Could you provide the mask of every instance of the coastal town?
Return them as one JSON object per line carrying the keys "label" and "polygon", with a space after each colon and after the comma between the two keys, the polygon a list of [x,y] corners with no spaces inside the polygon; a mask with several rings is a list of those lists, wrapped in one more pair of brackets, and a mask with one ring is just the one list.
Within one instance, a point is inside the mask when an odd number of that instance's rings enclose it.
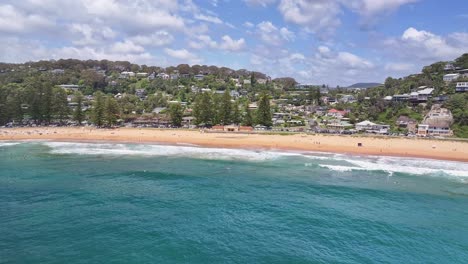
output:
{"label": "coastal town", "polygon": [[100,127],[137,127],[201,129],[222,132],[297,132],[339,134],[366,134],[414,137],[467,137],[468,53],[453,62],[439,62],[424,68],[421,73],[398,79],[389,78],[382,84],[358,84],[348,87],[330,87],[326,84],[320,85],[299,84],[292,78],[271,78],[264,73],[210,66],[186,65],[164,68],[132,64],[127,62],[62,60],[33,62],[21,64],[0,64],[0,125],[4,127],[31,126],[67,126],[90,125]]}

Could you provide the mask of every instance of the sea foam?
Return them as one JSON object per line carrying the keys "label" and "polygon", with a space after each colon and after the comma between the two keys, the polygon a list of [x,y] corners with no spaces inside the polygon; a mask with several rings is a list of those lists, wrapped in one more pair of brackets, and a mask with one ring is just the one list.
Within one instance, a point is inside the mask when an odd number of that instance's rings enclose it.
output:
{"label": "sea foam", "polygon": [[321,167],[336,171],[351,171],[355,170],[378,171],[384,171],[391,174],[396,173],[404,173],[418,175],[436,175],[440,174],[453,176],[468,177],[468,163],[449,161],[434,160],[430,159],[390,157],[366,156],[365,157],[361,156],[336,155],[334,159],[342,161],[347,164],[332,165],[328,164],[318,164]]}
{"label": "sea foam", "polygon": [[173,156],[205,159],[218,160],[241,160],[260,161],[271,160],[286,156],[301,156],[297,153],[283,153],[271,151],[257,151],[240,149],[208,148],[190,146],[170,145],[143,145],[121,144],[106,144],[84,143],[52,142],[45,142],[44,144],[51,148],[51,153],[56,154],[68,154],[91,155],[113,155],[124,156],[128,155],[151,156]]}
{"label": "sea foam", "polygon": [[17,145],[21,143],[16,142],[0,142],[0,147],[3,147]]}
{"label": "sea foam", "polygon": [[146,156],[164,156],[181,157],[216,160],[270,161],[285,158],[293,158],[297,161],[301,159],[304,161],[310,160],[320,167],[335,171],[342,172],[357,170],[368,171],[382,171],[387,172],[391,175],[394,173],[402,173],[418,175],[427,175],[425,174],[448,176],[468,177],[468,163],[415,158],[407,158],[379,156],[355,156],[340,154],[309,152],[304,153],[263,150],[256,151],[244,149],[209,148],[181,145],[147,145],[141,144],[81,143],[59,142],[40,142],[50,148],[50,152],[54,154],[102,155],[127,156],[131,155]]}

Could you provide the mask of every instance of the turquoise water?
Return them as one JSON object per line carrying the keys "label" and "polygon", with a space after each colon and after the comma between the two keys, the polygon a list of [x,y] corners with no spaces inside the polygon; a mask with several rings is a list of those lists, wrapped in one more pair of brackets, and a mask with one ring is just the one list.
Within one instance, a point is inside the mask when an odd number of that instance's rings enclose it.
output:
{"label": "turquoise water", "polygon": [[0,143],[0,263],[468,263],[468,163],[462,163],[417,159],[381,157],[363,157],[318,153],[283,153],[264,151],[205,149],[192,146],[175,146],[32,142]]}

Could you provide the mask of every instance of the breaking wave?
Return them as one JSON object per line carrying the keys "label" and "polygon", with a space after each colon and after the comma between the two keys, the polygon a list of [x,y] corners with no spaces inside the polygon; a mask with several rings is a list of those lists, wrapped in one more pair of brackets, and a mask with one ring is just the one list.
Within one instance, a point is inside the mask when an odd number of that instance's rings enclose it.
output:
{"label": "breaking wave", "polygon": [[319,164],[320,167],[336,171],[351,171],[355,170],[376,171],[384,171],[391,174],[396,173],[404,173],[418,175],[424,175],[431,174],[435,175],[442,174],[453,176],[468,177],[468,163],[449,161],[444,161],[427,159],[390,157],[378,157],[374,156],[364,157],[356,157],[341,155],[337,155],[336,160],[341,160],[344,164],[334,165],[336,164]]}
{"label": "breaking wave", "polygon": [[113,155],[124,156],[129,155],[152,156],[174,156],[218,160],[243,160],[262,161],[271,160],[286,156],[301,156],[297,153],[283,153],[271,151],[259,151],[238,149],[208,148],[190,146],[172,145],[142,145],[120,144],[107,144],[85,143],[47,142],[42,144],[44,144],[51,148],[51,153],[56,154],[68,154],[91,155]]}
{"label": "breaking wave", "polygon": [[213,148],[207,148],[195,146],[179,145],[155,145],[96,143],[45,142],[40,142],[50,148],[50,152],[54,154],[102,155],[126,156],[130,155],[149,156],[165,156],[193,158],[215,160],[267,161],[285,158],[295,158],[286,160],[293,162],[311,161],[317,166],[339,172],[344,172],[357,170],[368,171],[383,171],[393,175],[393,173],[402,173],[418,175],[423,175],[427,174],[436,175],[445,175],[461,177],[468,177],[468,163],[415,158],[410,158],[371,156],[357,156],[316,152],[296,153],[298,152],[283,152],[267,150],[260,150]]}

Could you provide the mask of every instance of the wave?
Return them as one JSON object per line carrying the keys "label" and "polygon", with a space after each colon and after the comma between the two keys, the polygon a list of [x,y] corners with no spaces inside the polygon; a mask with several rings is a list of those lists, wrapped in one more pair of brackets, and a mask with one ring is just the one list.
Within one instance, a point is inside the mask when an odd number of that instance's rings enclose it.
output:
{"label": "wave", "polygon": [[51,153],[56,154],[100,155],[110,155],[123,156],[128,155],[151,156],[166,156],[185,157],[216,160],[242,160],[261,161],[272,160],[287,156],[301,156],[301,154],[295,153],[283,153],[271,151],[258,151],[238,149],[212,148],[195,147],[191,146],[169,145],[142,145],[120,144],[107,144],[85,143],[51,142],[45,142],[44,144],[51,148]]}
{"label": "wave", "polygon": [[0,142],[0,147],[3,147],[17,145],[21,143],[17,142]]}
{"label": "wave", "polygon": [[207,148],[183,145],[156,145],[97,143],[46,142],[39,142],[49,147],[52,154],[104,155],[125,156],[131,155],[148,156],[163,156],[182,157],[213,160],[269,161],[284,158],[293,158],[286,161],[295,163],[312,161],[313,165],[335,171],[343,172],[356,170],[369,171],[383,171],[392,175],[395,173],[402,173],[418,175],[423,175],[427,174],[436,175],[445,175],[461,177],[468,177],[468,163],[415,158],[408,158],[377,156],[354,156],[343,154],[339,154],[319,152],[285,152],[266,150],[259,150],[215,148]]}
{"label": "wave", "polygon": [[464,177],[468,177],[468,163],[449,161],[432,160],[428,159],[410,158],[386,157],[378,157],[374,156],[364,157],[356,157],[341,155],[335,157],[335,160],[340,160],[348,164],[333,165],[327,164],[319,164],[320,167],[336,171],[351,171],[355,170],[376,171],[382,171],[387,172],[393,175],[393,173],[404,173],[416,175],[438,175],[442,174],[451,176]]}

